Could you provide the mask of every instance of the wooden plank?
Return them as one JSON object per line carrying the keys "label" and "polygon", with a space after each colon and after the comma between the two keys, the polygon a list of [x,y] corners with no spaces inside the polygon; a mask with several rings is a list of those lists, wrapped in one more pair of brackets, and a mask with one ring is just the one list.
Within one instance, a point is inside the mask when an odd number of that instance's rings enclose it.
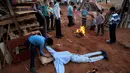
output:
{"label": "wooden plank", "polygon": [[32,6],[16,6],[16,8],[32,8]]}
{"label": "wooden plank", "polygon": [[[27,14],[29,15],[19,16],[15,18],[19,21],[28,20],[32,18],[36,18],[35,14]],[[10,23],[14,23],[11,18],[9,19],[5,19],[7,20],[0,21],[0,25],[5,25]]]}
{"label": "wooden plank", "polygon": [[4,27],[2,26],[0,26],[0,40],[1,40],[3,35],[4,29]]}
{"label": "wooden plank", "polygon": [[6,46],[3,41],[1,44],[0,42],[0,49],[2,52],[4,56],[7,63],[10,64],[12,61],[13,60],[11,55]]}
{"label": "wooden plank", "polygon": [[40,25],[38,24],[27,24],[29,25],[21,26],[19,27],[22,29],[31,28],[32,27],[36,27]]}
{"label": "wooden plank", "polygon": [[20,30],[19,24],[14,14],[14,12],[11,5],[9,0],[5,0],[7,1],[7,5],[9,9],[9,11],[12,17],[13,22],[15,23],[16,28],[18,31],[20,36],[22,36],[22,32]]}
{"label": "wooden plank", "polygon": [[31,10],[29,11],[24,11],[14,12],[17,14],[23,14],[36,12],[37,11]]}

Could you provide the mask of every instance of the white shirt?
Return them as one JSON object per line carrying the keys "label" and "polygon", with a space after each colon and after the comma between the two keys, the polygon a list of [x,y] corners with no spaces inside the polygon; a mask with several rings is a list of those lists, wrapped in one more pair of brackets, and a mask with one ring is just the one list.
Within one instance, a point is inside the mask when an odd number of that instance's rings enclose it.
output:
{"label": "white shirt", "polygon": [[54,6],[54,12],[55,16],[57,19],[61,17],[60,14],[60,9],[58,1]]}

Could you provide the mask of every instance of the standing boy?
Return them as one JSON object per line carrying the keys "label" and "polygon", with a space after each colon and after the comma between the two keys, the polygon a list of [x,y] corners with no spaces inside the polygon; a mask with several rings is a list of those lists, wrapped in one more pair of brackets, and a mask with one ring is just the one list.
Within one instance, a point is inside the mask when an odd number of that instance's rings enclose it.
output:
{"label": "standing boy", "polygon": [[110,36],[110,40],[105,41],[110,44],[117,42],[116,41],[116,28],[120,21],[120,17],[115,11],[115,7],[111,7],[110,10],[111,15],[109,21],[109,30]]}
{"label": "standing boy", "polygon": [[70,27],[74,25],[73,18],[74,14],[73,13],[73,1],[72,3],[70,0],[69,5],[67,9],[67,13],[69,24],[68,22],[68,27]]}
{"label": "standing boy", "polygon": [[49,26],[50,22],[49,17],[48,5],[48,1],[46,0],[44,0],[44,3],[41,7],[42,12],[46,19],[47,25],[47,30],[50,31]]}
{"label": "standing boy", "polygon": [[48,3],[50,4],[49,10],[50,14],[51,24],[51,30],[54,30],[54,23],[53,25],[54,21],[54,11],[53,6],[54,6],[53,2]]}
{"label": "standing boy", "polygon": [[101,33],[102,31],[101,36],[105,35],[104,34],[104,24],[103,24],[105,20],[105,19],[101,11],[99,9],[97,12],[96,20],[97,30],[97,34],[96,34],[98,37],[100,30],[101,27]]}
{"label": "standing boy", "polygon": [[38,35],[33,35],[29,37],[25,43],[25,45],[29,48],[30,54],[30,59],[31,57],[30,62],[30,71],[33,73],[37,73],[36,69],[35,68],[35,63],[34,65],[35,61],[34,63],[35,59],[36,53],[36,48],[39,48],[40,54],[42,56],[50,57],[48,56],[50,55],[44,54],[43,49],[47,47],[45,46],[49,46],[53,45],[53,39],[51,38],[47,38],[47,39],[42,36]]}
{"label": "standing boy", "polygon": [[86,23],[88,12],[86,8],[85,7],[84,5],[81,12],[82,16],[82,26],[85,26],[86,28]]}
{"label": "standing boy", "polygon": [[60,4],[61,0],[57,0],[57,2],[54,6],[54,11],[55,19],[56,31],[56,38],[60,38],[64,36],[62,34],[61,31],[61,22],[60,17],[61,19],[60,11],[59,2]]}

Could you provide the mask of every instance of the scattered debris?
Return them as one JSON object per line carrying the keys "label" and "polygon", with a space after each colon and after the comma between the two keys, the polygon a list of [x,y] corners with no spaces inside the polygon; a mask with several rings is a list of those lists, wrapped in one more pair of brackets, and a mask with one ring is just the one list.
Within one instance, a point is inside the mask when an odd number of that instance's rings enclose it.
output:
{"label": "scattered debris", "polygon": [[92,71],[88,71],[87,73],[97,73],[98,71],[99,70],[95,68],[94,67]]}
{"label": "scattered debris", "polygon": [[69,39],[65,37],[65,39],[71,43],[73,42]]}
{"label": "scattered debris", "polygon": [[27,71],[29,71],[28,67],[23,63],[23,60],[22,63]]}
{"label": "scattered debris", "polygon": [[61,44],[56,44],[57,46],[61,46]]}

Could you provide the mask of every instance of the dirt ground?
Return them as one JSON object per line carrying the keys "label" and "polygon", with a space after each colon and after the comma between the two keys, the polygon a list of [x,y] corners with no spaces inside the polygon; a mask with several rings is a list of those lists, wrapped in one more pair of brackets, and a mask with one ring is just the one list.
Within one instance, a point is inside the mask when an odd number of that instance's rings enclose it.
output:
{"label": "dirt ground", "polygon": [[[81,18],[79,16],[76,21],[76,25],[72,27],[67,27],[67,23],[68,23],[67,17],[65,13],[66,13],[66,7],[61,7],[63,13],[62,20],[62,32],[64,36],[62,39],[59,39],[55,38],[55,31],[50,32],[49,34],[52,35],[52,36],[54,40],[54,44],[53,48],[57,51],[67,50],[68,51],[75,53],[81,54],[93,52],[100,50],[103,50],[107,52],[109,60],[104,60],[98,61],[94,63],[81,63],[77,64],[75,63],[71,63],[71,62],[65,65],[65,73],[88,73],[86,72],[93,70],[91,69],[96,68],[100,71],[97,73],[130,73],[130,49],[125,47],[119,43],[127,44],[130,45],[130,37],[129,39],[130,33],[129,35],[130,30],[128,29],[117,29],[117,42],[114,44],[108,44],[104,41],[107,39],[109,39],[109,32],[107,31],[105,31],[105,35],[103,36],[95,36],[95,31],[86,30],[86,34],[84,37],[80,38],[75,37],[74,34],[75,30],[80,27],[81,22]],[[27,71],[22,63],[18,63],[20,64],[12,64],[8,66],[4,69],[0,71],[0,73],[29,73],[31,72]],[[36,66],[38,73],[56,73],[55,70],[53,63],[51,63],[46,66],[42,66],[37,57],[36,59]],[[24,60],[24,64],[29,68],[29,60],[25,61]],[[70,42],[66,39],[68,39],[73,42]],[[59,44],[60,44],[60,46],[56,45]]]}

